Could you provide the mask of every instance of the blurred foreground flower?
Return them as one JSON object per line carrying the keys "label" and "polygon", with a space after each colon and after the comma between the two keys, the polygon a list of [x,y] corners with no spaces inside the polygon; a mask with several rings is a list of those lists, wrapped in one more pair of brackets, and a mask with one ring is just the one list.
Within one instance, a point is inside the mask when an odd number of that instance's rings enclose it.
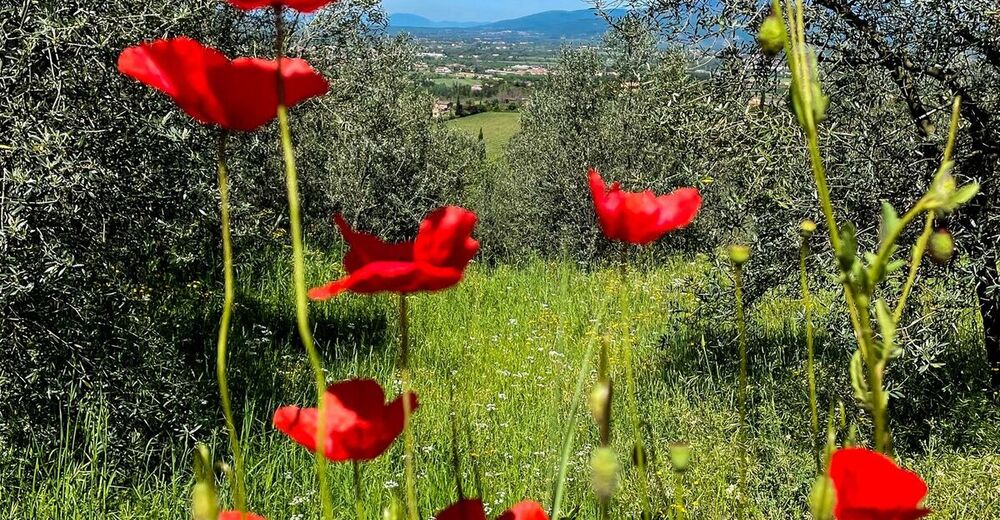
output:
{"label": "blurred foreground flower", "polygon": [[[487,520],[481,499],[462,499],[441,511],[435,516],[436,520]],[[539,503],[532,501],[522,501],[501,514],[496,520],[548,520],[548,516]]]}
{"label": "blurred foreground flower", "polygon": [[[118,67],[120,72],[166,94],[185,112],[203,124],[217,126],[225,130],[252,132],[276,118],[278,104],[276,83],[277,61],[254,58],[239,58],[231,60],[219,51],[186,37],[170,39],[158,40],[125,49],[119,56]],[[286,106],[291,106],[326,93],[329,87],[328,82],[305,61],[300,59],[282,59],[282,72],[285,82]]]}
{"label": "blurred foreground flower", "polygon": [[920,506],[928,491],[927,485],[917,474],[900,468],[889,458],[881,454],[862,448],[845,448],[833,453],[828,473],[836,491],[835,517],[839,520],[916,520],[929,514],[929,510]]}
{"label": "blurred foreground flower", "polygon": [[[386,405],[384,391],[375,380],[349,380],[331,385],[326,392],[326,412],[324,450],[327,458],[334,462],[371,460],[385,452],[404,429],[404,407],[403,396]],[[273,420],[275,427],[309,450],[315,453],[318,414],[316,408],[300,408],[296,406],[281,407],[275,412]],[[416,394],[408,393],[411,411],[419,407]]]}
{"label": "blurred foreground flower", "polygon": [[463,278],[465,269],[478,251],[479,243],[470,236],[477,222],[476,214],[461,207],[445,207],[432,212],[422,223],[415,241],[398,244],[389,244],[370,234],[354,231],[340,214],[334,219],[351,249],[343,260],[348,276],[322,287],[312,289],[308,295],[315,300],[326,300],[346,292],[369,294],[388,292],[405,294],[446,289],[455,285]]}
{"label": "blurred foreground flower", "polygon": [[639,193],[634,193],[622,191],[619,183],[614,183],[608,189],[596,168],[589,171],[589,182],[595,207],[603,232],[608,238],[638,245],[646,245],[659,239],[668,232],[685,227],[693,221],[699,210],[702,200],[697,188],[681,188],[667,195],[657,196],[650,190]]}
{"label": "blurred foreground flower", "polygon": [[243,513],[236,511],[227,511],[219,514],[218,520],[267,520],[263,517],[252,513]]}
{"label": "blurred foreground flower", "polygon": [[286,7],[304,13],[311,13],[329,4],[337,2],[335,0],[227,0],[228,3],[234,7],[243,10],[252,10],[260,8],[279,7]]}

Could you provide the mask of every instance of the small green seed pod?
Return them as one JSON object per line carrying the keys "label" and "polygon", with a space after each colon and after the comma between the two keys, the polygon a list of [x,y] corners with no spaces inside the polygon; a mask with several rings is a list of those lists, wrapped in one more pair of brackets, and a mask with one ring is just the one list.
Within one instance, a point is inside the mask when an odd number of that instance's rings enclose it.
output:
{"label": "small green seed pod", "polygon": [[815,232],[817,228],[817,224],[813,220],[807,219],[800,224],[800,236],[804,238],[810,238]]}
{"label": "small green seed pod", "polygon": [[741,266],[747,263],[749,260],[751,252],[749,247],[745,245],[731,245],[728,252],[730,261],[737,266]]}
{"label": "small green seed pod", "polygon": [[669,445],[669,453],[672,465],[675,471],[681,473],[686,472],[690,464],[691,452],[692,450],[690,444],[685,442],[676,442]]}
{"label": "small green seed pod", "polygon": [[940,229],[931,236],[929,247],[931,259],[938,265],[945,265],[950,261],[954,253],[954,241],[949,231],[945,229]]}

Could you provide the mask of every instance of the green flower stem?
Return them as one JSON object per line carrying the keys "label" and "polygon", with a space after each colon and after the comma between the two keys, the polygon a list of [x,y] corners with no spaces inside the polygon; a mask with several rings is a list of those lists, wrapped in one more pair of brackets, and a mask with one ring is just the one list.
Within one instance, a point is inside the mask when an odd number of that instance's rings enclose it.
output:
{"label": "green flower stem", "polygon": [[893,321],[897,326],[901,320],[906,303],[914,285],[919,268],[933,232],[934,216],[934,212],[928,212],[926,217],[924,229],[913,248],[910,269],[899,300],[893,314]]}
{"label": "green flower stem", "polygon": [[673,518],[676,520],[683,520],[687,518],[684,496],[684,492],[683,473],[676,470],[675,475],[674,504],[674,509],[675,513]]}
{"label": "green flower stem", "polygon": [[362,487],[360,463],[357,461],[353,461],[353,476],[355,496],[355,501],[358,520],[365,520],[364,497]]}
{"label": "green flower stem", "polygon": [[[789,14],[787,18],[790,28],[790,37],[785,47],[794,81],[793,87],[797,89],[793,94],[800,99],[803,107],[800,111],[802,127],[806,135],[813,174],[822,211],[826,220],[832,246],[835,251],[840,247],[839,229],[833,210],[832,201],[820,150],[817,122],[811,109],[813,105],[813,94],[810,65],[804,27],[804,4],[802,0],[786,0]],[[879,363],[874,350],[874,336],[871,329],[870,300],[869,296],[856,294],[845,275],[844,291],[852,324],[863,356],[869,369],[868,379],[873,393],[873,414],[875,425],[876,446],[882,451],[887,435],[886,420],[883,404],[882,374],[885,363]],[[774,2],[778,9],[778,15],[781,16],[779,2]],[[908,212],[907,216],[912,220],[915,216]]]}
{"label": "green flower stem", "polygon": [[743,519],[747,516],[745,508],[748,460],[747,433],[747,388],[748,384],[747,335],[746,322],[743,303],[743,268],[741,264],[734,263],[734,279],[737,323],[739,340],[740,358],[740,364],[738,394],[739,420],[738,438],[741,460],[738,486],[740,494],[737,503],[739,518]]}
{"label": "green flower stem", "polygon": [[287,186],[293,254],[293,281],[298,333],[307,353],[314,376],[317,396],[317,427],[315,456],[319,485],[319,491],[324,519],[329,520],[333,519],[333,506],[327,477],[325,452],[326,410],[326,381],[322,358],[315,346],[309,321],[307,291],[306,293],[304,248],[299,189],[294,151],[287,108],[285,104],[285,89],[281,66],[284,50],[284,32],[282,7],[276,6],[274,10],[275,14],[276,38],[275,46],[277,63],[277,98],[279,102],[277,109]]}
{"label": "green flower stem", "polygon": [[631,425],[633,430],[636,468],[638,474],[640,498],[642,510],[642,520],[648,520],[652,519],[648,483],[648,478],[646,466],[646,457],[637,400],[637,387],[634,374],[631,326],[629,322],[629,311],[627,273],[624,254],[621,269],[621,285],[619,295],[621,310],[622,342],[626,375],[626,388],[629,413]]}
{"label": "green flower stem", "polygon": [[808,238],[802,237],[800,252],[800,272],[801,286],[806,325],[807,363],[806,367],[811,417],[812,438],[814,455],[817,466],[817,472],[821,472],[822,468],[819,438],[819,428],[818,405],[815,374],[814,351],[813,302],[808,282],[807,269],[807,261],[810,251]]}
{"label": "green flower stem", "polygon": [[549,518],[553,520],[560,520],[562,502],[565,494],[565,486],[569,463],[572,452],[572,448],[576,433],[577,419],[585,381],[590,372],[591,362],[594,348],[593,339],[588,344],[580,369],[570,407],[570,412],[564,432],[560,463],[553,493],[553,503]]}
{"label": "green flower stem", "polygon": [[218,180],[221,203],[221,222],[224,272],[224,300],[218,335],[216,367],[220,396],[234,462],[234,473],[232,483],[233,493],[236,510],[240,512],[247,512],[247,495],[245,486],[243,456],[232,409],[227,377],[227,358],[228,336],[230,331],[235,294],[235,281],[230,219],[230,193],[227,160],[227,149],[228,133],[222,130],[218,142]]}
{"label": "green flower stem", "polygon": [[406,294],[400,294],[399,305],[400,351],[399,364],[402,384],[404,416],[406,498],[409,520],[419,520],[419,516],[416,497],[414,460],[415,452],[415,439],[410,420],[412,412],[407,394],[411,387],[411,377],[409,363],[409,331],[408,302]]}

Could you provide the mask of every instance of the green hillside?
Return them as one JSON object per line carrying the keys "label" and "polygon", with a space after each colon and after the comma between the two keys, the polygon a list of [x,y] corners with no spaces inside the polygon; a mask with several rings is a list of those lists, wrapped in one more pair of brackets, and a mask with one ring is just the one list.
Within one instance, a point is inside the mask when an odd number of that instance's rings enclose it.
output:
{"label": "green hillside", "polygon": [[451,126],[468,132],[477,137],[482,129],[485,142],[487,157],[491,159],[498,159],[502,158],[510,140],[520,130],[521,118],[520,113],[496,112],[489,112],[452,120],[446,123]]}

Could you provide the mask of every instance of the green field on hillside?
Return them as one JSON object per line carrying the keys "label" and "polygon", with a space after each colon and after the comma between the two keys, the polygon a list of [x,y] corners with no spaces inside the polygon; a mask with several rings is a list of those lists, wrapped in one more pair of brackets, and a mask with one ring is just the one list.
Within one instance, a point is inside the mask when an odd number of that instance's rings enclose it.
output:
{"label": "green field on hillside", "polygon": [[[649,479],[655,518],[672,518],[676,480],[665,454],[670,442],[688,441],[694,449],[690,471],[681,478],[689,519],[732,519],[740,456],[734,439],[738,421],[735,393],[736,354],[733,325],[721,317],[732,303],[723,299],[700,309],[696,293],[718,275],[708,261],[675,261],[649,271],[629,269],[625,300],[619,298],[622,283],[618,269],[579,270],[573,263],[535,262],[521,268],[473,269],[466,281],[451,291],[417,296],[411,299],[414,381],[421,403],[415,415],[417,486],[421,518],[428,518],[457,497],[451,447],[454,417],[460,417],[462,478],[466,494],[482,495],[491,517],[521,499],[532,498],[549,505],[566,425],[578,434],[571,453],[566,507],[584,519],[597,518],[596,501],[590,487],[590,458],[597,441],[596,427],[585,404],[572,414],[571,400],[582,367],[586,390],[594,383],[596,352],[589,358],[584,354],[607,341],[615,390],[612,439],[621,464],[622,492],[613,503],[613,518],[638,518],[637,477],[630,459],[631,431],[627,416],[621,322],[630,322],[643,431],[651,457]],[[319,518],[312,457],[269,425],[274,407],[287,403],[311,404],[310,373],[293,331],[286,262],[278,262],[240,290],[231,348],[234,398],[243,406],[251,507],[271,520]],[[775,298],[751,312],[751,360],[749,518],[807,519],[806,497],[815,469],[810,452],[803,346],[796,319],[800,302]],[[108,470],[100,411],[71,422],[63,449],[13,479],[20,485],[0,495],[0,515],[9,518],[54,518],[189,519],[190,454],[173,455],[173,478],[142,477]],[[401,391],[395,369],[397,331],[394,298],[350,296],[311,307],[317,340],[326,360],[329,382],[355,376],[378,379],[393,395]],[[959,450],[936,444],[933,437],[923,453],[899,452],[901,464],[920,472],[930,484],[931,519],[996,519],[1000,457],[971,445]],[[382,518],[382,509],[403,491],[402,442],[396,442],[387,454],[361,467],[367,519]],[[355,518],[351,465],[329,467],[337,518]],[[336,258],[312,255],[311,282],[324,281],[341,269]],[[846,367],[819,363],[823,410],[834,393],[828,375]],[[194,438],[215,444],[217,458],[228,458],[225,441],[196,431]],[[969,431],[969,438],[990,439],[992,433]],[[848,402],[849,416],[862,415]]]}
{"label": "green field on hillside", "polygon": [[446,77],[444,78],[434,78],[431,80],[435,85],[456,86],[467,86],[480,85],[484,84],[484,80],[465,78],[456,78]]}
{"label": "green field on hillside", "polygon": [[509,112],[486,112],[467,117],[450,120],[447,124],[477,136],[482,129],[485,142],[487,157],[491,159],[501,159],[511,138],[520,130],[521,120],[521,114]]}

